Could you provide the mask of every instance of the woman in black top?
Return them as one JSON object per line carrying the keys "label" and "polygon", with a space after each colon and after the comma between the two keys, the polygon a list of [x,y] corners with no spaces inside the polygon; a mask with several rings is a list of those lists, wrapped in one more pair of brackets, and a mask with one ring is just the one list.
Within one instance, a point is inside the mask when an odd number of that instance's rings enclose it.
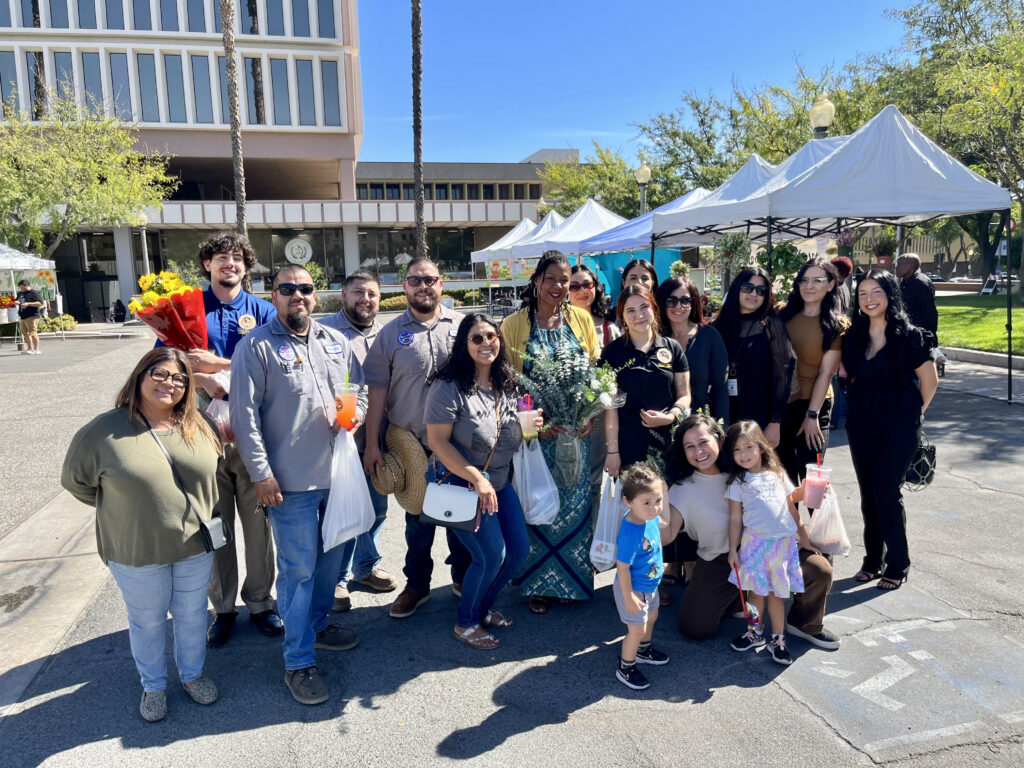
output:
{"label": "woman in black top", "polygon": [[866,555],[854,580],[865,583],[881,576],[878,589],[895,590],[905,581],[910,562],[906,535],[905,512],[900,489],[917,447],[922,417],[937,389],[937,375],[922,331],[909,323],[895,276],[885,270],[873,269],[857,282],[857,308],[851,328],[842,339],[842,359],[849,378],[847,428],[850,451],[860,490]]}
{"label": "woman in black top", "polygon": [[780,425],[784,419],[795,362],[795,356],[785,325],[774,313],[774,297],[769,274],[759,267],[748,267],[741,271],[732,282],[720,312],[713,324],[724,340],[729,359],[727,384],[730,396],[729,423],[750,419],[758,423],[772,447],[778,446],[780,438]]}

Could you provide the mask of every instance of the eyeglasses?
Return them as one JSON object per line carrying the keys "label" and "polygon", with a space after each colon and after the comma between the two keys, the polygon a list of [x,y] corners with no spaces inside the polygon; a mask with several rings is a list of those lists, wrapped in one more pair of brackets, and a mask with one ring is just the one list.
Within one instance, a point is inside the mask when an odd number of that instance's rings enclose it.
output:
{"label": "eyeglasses", "polygon": [[760,297],[765,297],[768,293],[768,286],[756,285],[750,282],[745,282],[739,285],[740,292],[747,294],[755,293]]}
{"label": "eyeglasses", "polygon": [[163,368],[151,368],[148,372],[151,379],[156,382],[161,383],[165,382],[170,378],[172,385],[178,388],[186,388],[188,384],[189,380],[187,375],[183,373],[171,373],[167,370]]}
{"label": "eyeglasses", "polygon": [[665,308],[673,308],[679,306],[692,306],[692,298],[688,296],[677,297],[673,296],[669,296],[664,301]]}
{"label": "eyeglasses", "polygon": [[410,286],[415,288],[424,285],[428,287],[432,287],[440,280],[440,276],[407,276],[405,279]]}
{"label": "eyeglasses", "polygon": [[581,290],[590,290],[595,287],[595,283],[590,281],[579,283],[570,283],[569,288],[570,292],[577,292]]}
{"label": "eyeglasses", "polygon": [[474,334],[468,338],[475,345],[481,345],[486,342],[489,343],[497,339],[497,333],[492,331],[490,332]]}
{"label": "eyeglasses", "polygon": [[312,295],[315,289],[314,284],[304,284],[282,283],[277,286],[276,291],[282,295],[288,297],[299,291],[301,295],[306,296]]}
{"label": "eyeglasses", "polygon": [[823,285],[829,282],[829,278],[825,277],[802,277],[795,280],[795,283],[799,286],[805,286],[814,285],[815,287]]}

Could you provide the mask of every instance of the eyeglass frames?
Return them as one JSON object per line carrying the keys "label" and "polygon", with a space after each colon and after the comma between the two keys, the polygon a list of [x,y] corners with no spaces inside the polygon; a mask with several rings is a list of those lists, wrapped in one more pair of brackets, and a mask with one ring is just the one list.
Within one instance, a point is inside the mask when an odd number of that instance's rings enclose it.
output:
{"label": "eyeglass frames", "polygon": [[677,297],[673,296],[669,296],[664,301],[665,308],[674,308],[678,306],[682,306],[687,307],[692,305],[692,297],[688,296]]}
{"label": "eyeglass frames", "polygon": [[755,293],[760,297],[765,297],[768,293],[768,286],[756,285],[750,282],[745,282],[740,284],[739,289],[741,293],[750,294]]}
{"label": "eyeglass frames", "polygon": [[432,287],[440,280],[440,276],[407,276],[405,279],[410,286],[415,288],[424,285],[428,287]]}
{"label": "eyeglass frames", "polygon": [[467,338],[475,345],[481,345],[486,342],[489,343],[497,339],[497,333],[492,331],[490,332],[473,334]]}
{"label": "eyeglass frames", "polygon": [[286,297],[290,297],[298,290],[302,296],[307,296],[312,295],[315,289],[314,284],[304,284],[282,283],[277,286],[275,290],[282,295]]}
{"label": "eyeglass frames", "polygon": [[151,379],[156,382],[161,383],[165,382],[170,378],[172,385],[178,388],[186,388],[189,380],[187,375],[183,373],[171,373],[167,370],[163,368],[155,368],[149,368],[148,373]]}

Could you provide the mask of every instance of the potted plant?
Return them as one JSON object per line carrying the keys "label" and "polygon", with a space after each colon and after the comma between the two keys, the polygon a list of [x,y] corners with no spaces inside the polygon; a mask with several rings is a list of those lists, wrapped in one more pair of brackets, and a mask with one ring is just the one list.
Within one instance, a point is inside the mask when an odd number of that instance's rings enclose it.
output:
{"label": "potted plant", "polygon": [[872,248],[873,253],[879,266],[883,267],[887,267],[891,266],[893,256],[897,249],[897,243],[896,239],[890,236],[886,235],[875,242]]}
{"label": "potted plant", "polygon": [[840,231],[835,239],[838,256],[844,256],[852,259],[853,253],[853,247],[858,238],[857,233],[852,229],[847,228]]}

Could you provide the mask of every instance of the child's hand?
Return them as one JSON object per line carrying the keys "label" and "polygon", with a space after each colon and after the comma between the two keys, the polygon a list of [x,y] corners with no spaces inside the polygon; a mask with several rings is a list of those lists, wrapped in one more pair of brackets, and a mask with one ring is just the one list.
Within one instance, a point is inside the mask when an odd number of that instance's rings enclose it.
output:
{"label": "child's hand", "polygon": [[634,591],[630,591],[626,597],[625,601],[624,601],[627,612],[632,613],[641,613],[644,604]]}
{"label": "child's hand", "polygon": [[728,556],[728,562],[731,568],[737,567],[740,563],[738,552],[734,549],[730,549]]}
{"label": "child's hand", "polygon": [[801,525],[798,531],[798,542],[799,548],[807,550],[819,555],[823,554],[815,548],[811,542],[808,532],[805,526]]}

